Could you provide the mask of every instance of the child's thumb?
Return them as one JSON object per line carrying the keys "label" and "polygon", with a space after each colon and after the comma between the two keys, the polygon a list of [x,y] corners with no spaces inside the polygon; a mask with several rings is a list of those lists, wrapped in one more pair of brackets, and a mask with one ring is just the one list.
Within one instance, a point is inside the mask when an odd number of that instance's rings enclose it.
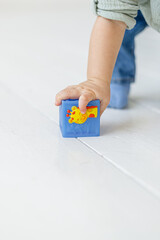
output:
{"label": "child's thumb", "polygon": [[86,113],[86,108],[87,104],[95,98],[94,94],[92,93],[85,93],[81,95],[79,99],[79,108],[81,113],[84,114]]}

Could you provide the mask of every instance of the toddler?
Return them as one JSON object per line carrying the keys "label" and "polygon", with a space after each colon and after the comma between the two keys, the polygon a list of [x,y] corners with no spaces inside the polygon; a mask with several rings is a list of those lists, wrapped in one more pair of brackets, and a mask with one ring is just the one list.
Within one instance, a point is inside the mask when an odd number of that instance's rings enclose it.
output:
{"label": "toddler", "polygon": [[149,25],[160,32],[160,0],[92,0],[93,8],[97,16],[97,18],[91,34],[89,50],[87,76],[87,80],[77,85],[69,86],[57,94],[55,100],[55,105],[60,106],[63,99],[79,99],[79,105],[80,111],[84,114],[86,111],[87,104],[92,100],[99,99],[101,104],[100,111],[101,116],[107,106],[120,109],[126,107],[128,102],[128,96],[130,88],[130,84],[135,81],[135,59],[134,50],[135,46],[134,39],[136,35],[142,31]]}

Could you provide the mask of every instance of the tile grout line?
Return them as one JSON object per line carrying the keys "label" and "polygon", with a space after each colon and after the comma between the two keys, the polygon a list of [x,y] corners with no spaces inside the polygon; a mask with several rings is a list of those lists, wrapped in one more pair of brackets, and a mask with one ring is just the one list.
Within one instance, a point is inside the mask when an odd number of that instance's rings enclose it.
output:
{"label": "tile grout line", "polygon": [[160,192],[144,182],[144,181],[132,174],[124,168],[117,164],[109,158],[108,158],[98,151],[85,142],[79,138],[76,139],[78,140],[91,150],[104,159],[104,161],[106,161],[116,168],[117,169],[126,176],[133,180],[135,182],[139,185],[145,190],[147,190],[147,192],[151,193],[157,198],[158,198],[159,201],[160,199]]}
{"label": "tile grout line", "polygon": [[[122,167],[121,167],[113,161],[105,156],[101,153],[82,140],[81,138],[75,138],[76,141],[78,141],[85,146],[95,153],[97,155],[101,157],[105,161],[109,163],[114,167],[117,169],[126,176],[133,180],[135,182],[139,185],[145,190],[153,195],[160,200],[160,192],[155,189],[149,185],[144,182],[144,181],[132,174]],[[38,108],[33,105],[25,99],[20,95],[16,93],[13,89],[11,89],[7,86],[4,83],[0,82],[1,85],[10,92],[20,98],[34,109],[40,113],[42,115],[51,121],[53,121],[56,125],[60,126],[59,125],[55,120],[48,116],[44,113]]]}
{"label": "tile grout line", "polygon": [[147,109],[153,112],[153,113],[160,114],[160,110],[156,108],[152,108],[151,106],[148,106],[143,103],[139,102],[135,100],[134,99],[130,99],[129,101],[135,104],[137,102],[138,102],[139,105],[146,108]]}

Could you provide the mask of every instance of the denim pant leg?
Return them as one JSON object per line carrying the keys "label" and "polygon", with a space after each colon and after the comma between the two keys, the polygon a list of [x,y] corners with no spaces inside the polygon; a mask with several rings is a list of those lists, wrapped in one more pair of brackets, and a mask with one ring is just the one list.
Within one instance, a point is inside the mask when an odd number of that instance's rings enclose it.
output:
{"label": "denim pant leg", "polygon": [[130,83],[135,81],[135,74],[136,70],[135,59],[135,36],[145,29],[148,26],[141,12],[139,10],[136,19],[136,23],[135,27],[131,30],[126,30],[122,44],[119,52],[115,66],[113,71],[112,78],[111,82],[126,83]]}

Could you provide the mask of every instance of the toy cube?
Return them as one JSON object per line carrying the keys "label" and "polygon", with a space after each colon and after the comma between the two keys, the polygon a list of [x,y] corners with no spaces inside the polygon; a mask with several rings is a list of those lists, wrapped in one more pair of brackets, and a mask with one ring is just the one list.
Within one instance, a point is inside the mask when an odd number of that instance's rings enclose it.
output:
{"label": "toy cube", "polygon": [[79,109],[78,104],[79,100],[74,100],[68,99],[70,100],[62,100],[62,103],[59,110],[60,115],[59,117],[60,123],[60,127],[62,134],[63,137],[84,137],[99,136],[100,134],[100,101],[98,100],[91,101],[87,106],[86,114],[82,114]]}

